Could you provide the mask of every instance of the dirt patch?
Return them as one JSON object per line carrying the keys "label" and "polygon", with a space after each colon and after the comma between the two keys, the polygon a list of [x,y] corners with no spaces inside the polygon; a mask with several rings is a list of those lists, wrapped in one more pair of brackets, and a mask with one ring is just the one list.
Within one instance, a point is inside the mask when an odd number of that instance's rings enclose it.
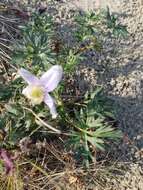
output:
{"label": "dirt patch", "polygon": [[[96,8],[104,8],[108,5],[111,11],[116,13],[120,18],[120,22],[127,25],[129,33],[128,37],[125,39],[117,40],[109,39],[104,45],[102,56],[97,57],[89,54],[89,58],[87,62],[80,65],[79,68],[79,75],[78,82],[80,81],[79,85],[81,89],[85,89],[89,83],[93,86],[97,84],[103,85],[107,93],[115,102],[115,104],[118,108],[117,118],[121,129],[125,135],[123,142],[112,154],[120,161],[128,165],[130,170],[126,172],[122,179],[117,184],[117,181],[113,179],[112,184],[106,189],[119,190],[143,190],[143,169],[142,171],[143,163],[143,1],[141,0],[99,0],[60,0],[55,3],[53,7],[50,8],[52,12],[56,15],[58,14],[57,19],[59,19],[63,25],[68,22],[71,22],[72,10],[80,10],[84,11]],[[71,40],[70,35],[67,40]],[[83,76],[83,80],[81,81],[81,76]],[[90,189],[95,189],[95,187],[91,187]],[[86,84],[82,81],[88,82]]]}
{"label": "dirt patch", "polygon": [[[104,86],[106,90],[108,95],[114,100],[119,109],[117,115],[121,128],[125,135],[125,142],[119,146],[120,152],[118,159],[122,161],[130,161],[130,166],[131,170],[127,172],[124,179],[120,181],[120,186],[112,188],[110,189],[118,189],[125,190],[123,189],[134,190],[143,190],[143,172],[141,168],[143,165],[143,0],[133,0],[125,1],[127,0],[118,1],[110,0],[106,1],[90,0],[91,1],[86,0],[82,1],[75,0],[73,1],[69,1],[62,4],[68,15],[68,9],[75,9],[88,10],[101,7],[105,8],[108,5],[111,11],[117,13],[120,19],[120,22],[127,25],[129,33],[128,37],[125,39],[113,41],[111,39],[104,44],[105,47],[103,51],[103,55],[98,58],[92,57],[90,60],[90,54],[88,63],[84,65],[84,69],[85,76],[85,80],[89,81],[93,86],[96,83],[100,84]],[[96,78],[97,74],[99,76]],[[114,51],[116,48],[116,52]]]}

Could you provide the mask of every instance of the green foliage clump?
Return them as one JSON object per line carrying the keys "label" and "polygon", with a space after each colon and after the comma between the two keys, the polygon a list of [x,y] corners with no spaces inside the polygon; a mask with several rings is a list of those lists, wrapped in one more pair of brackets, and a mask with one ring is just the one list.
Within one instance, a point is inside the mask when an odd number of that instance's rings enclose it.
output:
{"label": "green foliage clump", "polygon": [[114,118],[114,111],[116,111],[110,108],[112,108],[110,100],[103,95],[103,92],[101,88],[98,89],[94,92],[88,92],[85,96],[85,98],[80,108],[79,112],[75,111],[75,117],[76,119],[75,124],[76,132],[74,129],[73,134],[73,135],[70,141],[70,143],[74,146],[75,150],[78,150],[78,157],[84,161],[86,160],[87,167],[89,165],[88,161],[91,160],[95,162],[96,158],[91,154],[98,152],[99,151],[104,151],[106,142],[110,140],[116,140],[121,139],[122,135],[121,131],[116,130],[112,125],[112,122],[115,121]]}
{"label": "green foliage clump", "polygon": [[[88,167],[90,161],[95,161],[94,154],[95,152],[106,150],[106,143],[111,140],[118,140],[122,136],[120,132],[111,125],[108,119],[115,120],[111,105],[110,100],[105,98],[102,90],[98,88],[94,91],[86,93],[84,98],[82,98],[78,104],[74,100],[71,104],[72,109],[69,111],[68,103],[64,101],[62,96],[65,89],[70,87],[66,86],[64,82],[53,93],[56,98],[59,115],[56,120],[52,120],[46,107],[42,104],[33,107],[21,94],[24,84],[19,77],[9,84],[1,94],[1,99],[5,106],[2,105],[4,110],[0,118],[1,142],[0,146],[10,149],[14,149],[19,147],[19,141],[25,137],[30,137],[34,140],[42,140],[48,138],[56,133],[56,135],[66,136],[69,145],[75,154],[81,157]],[[92,49],[96,51],[101,51],[102,47],[102,38],[104,34],[101,27],[106,19],[106,27],[112,29],[112,34],[116,34],[124,28],[116,24],[116,19],[108,13],[107,19],[103,15],[90,12],[83,15],[79,15],[74,18],[75,30],[73,34],[75,41],[75,46],[71,47],[66,44],[57,36],[56,25],[50,16],[45,13],[42,14],[34,13],[27,24],[21,27],[21,37],[15,45],[13,56],[12,63],[20,68],[23,67],[38,75],[47,70],[52,65],[62,65],[65,74],[65,78],[73,74],[78,63],[85,59],[85,54],[88,50]],[[56,129],[52,132],[49,127],[49,125]],[[43,133],[43,128],[45,129]]]}
{"label": "green foliage clump", "polygon": [[110,13],[110,11],[108,7],[107,9],[106,16],[107,22],[107,26],[111,31],[112,35],[116,37],[126,37],[128,33],[126,26],[119,23],[118,22],[118,17],[115,15]]}
{"label": "green foliage clump", "polygon": [[38,13],[34,13],[31,18],[29,22],[25,26],[21,26],[21,31],[22,41],[20,38],[20,41],[15,44],[15,49],[13,59],[13,63],[23,63],[23,66],[28,65],[26,66],[31,66],[38,65],[42,67],[44,68],[42,69],[47,69],[48,64],[54,64],[54,58],[55,54],[52,50],[52,42],[51,42],[54,36],[54,28],[51,16],[50,16],[46,14],[42,14],[40,17]]}

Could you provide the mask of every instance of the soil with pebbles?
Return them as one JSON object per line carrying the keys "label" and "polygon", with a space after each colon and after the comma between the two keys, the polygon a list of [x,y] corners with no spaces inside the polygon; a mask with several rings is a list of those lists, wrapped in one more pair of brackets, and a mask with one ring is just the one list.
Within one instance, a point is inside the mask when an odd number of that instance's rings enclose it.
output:
{"label": "soil with pebbles", "polygon": [[[103,85],[108,95],[112,98],[119,109],[117,115],[119,123],[119,126],[125,135],[124,139],[119,148],[114,153],[118,160],[128,165],[129,170],[125,172],[125,176],[118,182],[114,180],[110,183],[109,187],[105,188],[107,190],[143,190],[143,0],[55,0],[54,5],[56,8],[48,8],[57,15],[57,20],[63,24],[67,25],[67,22],[71,22],[70,17],[72,10],[81,10],[85,11],[93,9],[109,7],[111,11],[119,15],[120,22],[128,26],[129,36],[125,39],[119,39],[115,41],[109,39],[104,45],[103,51],[102,55],[97,57],[89,54],[89,58],[87,62],[80,65],[79,70],[80,74],[78,80],[80,88],[86,89],[89,84],[94,87],[97,83]],[[68,27],[62,29],[66,29],[67,37],[66,39],[70,42],[71,38],[68,35]],[[116,48],[116,54],[114,51]],[[93,187],[92,189],[98,189]]]}
{"label": "soil with pebbles", "polygon": [[[60,13],[60,18],[64,20],[70,19],[69,10],[74,10],[79,9],[84,11],[96,8],[104,8],[109,5],[110,10],[115,13],[119,15],[120,21],[123,24],[127,25],[129,33],[128,37],[125,39],[121,39],[114,41],[111,39],[104,44],[104,48],[102,56],[98,57],[90,56],[86,64],[80,65],[81,73],[84,73],[84,80],[89,84],[94,85],[98,83],[104,86],[108,95],[114,100],[116,105],[119,107],[117,116],[120,124],[119,123],[120,127],[125,135],[123,142],[120,146],[119,154],[117,151],[118,159],[122,162],[128,162],[130,170],[126,172],[124,177],[118,184],[113,179],[113,185],[106,189],[119,190],[143,190],[143,1],[141,0],[80,0],[71,0],[67,1],[61,0],[57,4]],[[115,48],[117,53],[113,53]]]}

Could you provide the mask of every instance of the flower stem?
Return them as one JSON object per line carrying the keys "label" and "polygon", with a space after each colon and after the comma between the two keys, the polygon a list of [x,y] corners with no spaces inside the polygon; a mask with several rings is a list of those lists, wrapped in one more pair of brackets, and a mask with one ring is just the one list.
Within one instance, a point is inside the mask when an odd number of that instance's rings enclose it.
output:
{"label": "flower stem", "polygon": [[58,134],[62,134],[62,132],[60,130],[56,129],[50,125],[48,124],[44,121],[34,112],[32,112],[34,111],[26,107],[22,107],[25,109],[31,112],[35,117],[37,119],[46,127],[51,130],[57,133]]}

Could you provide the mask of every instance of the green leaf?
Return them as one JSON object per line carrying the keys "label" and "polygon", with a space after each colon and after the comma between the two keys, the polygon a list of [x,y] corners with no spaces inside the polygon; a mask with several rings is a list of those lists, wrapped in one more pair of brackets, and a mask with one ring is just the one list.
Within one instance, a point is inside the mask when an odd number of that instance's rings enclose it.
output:
{"label": "green leaf", "polygon": [[96,119],[93,117],[87,117],[86,123],[89,127],[90,128],[98,128],[103,126],[104,124],[104,118],[99,117]]}
{"label": "green leaf", "polygon": [[16,106],[8,104],[6,105],[5,106],[5,107],[8,112],[17,116],[19,113],[18,109],[16,109]]}
{"label": "green leaf", "polygon": [[121,138],[122,136],[122,135],[121,131],[117,130],[116,130],[113,128],[109,126],[105,126],[101,127],[95,130],[97,131],[93,132],[93,136],[96,137],[104,138],[113,139],[115,140]]}
{"label": "green leaf", "polygon": [[95,148],[101,150],[102,151],[106,150],[104,148],[104,141],[101,139],[94,137],[87,136],[87,138],[88,142],[92,144],[93,148],[94,146]]}

